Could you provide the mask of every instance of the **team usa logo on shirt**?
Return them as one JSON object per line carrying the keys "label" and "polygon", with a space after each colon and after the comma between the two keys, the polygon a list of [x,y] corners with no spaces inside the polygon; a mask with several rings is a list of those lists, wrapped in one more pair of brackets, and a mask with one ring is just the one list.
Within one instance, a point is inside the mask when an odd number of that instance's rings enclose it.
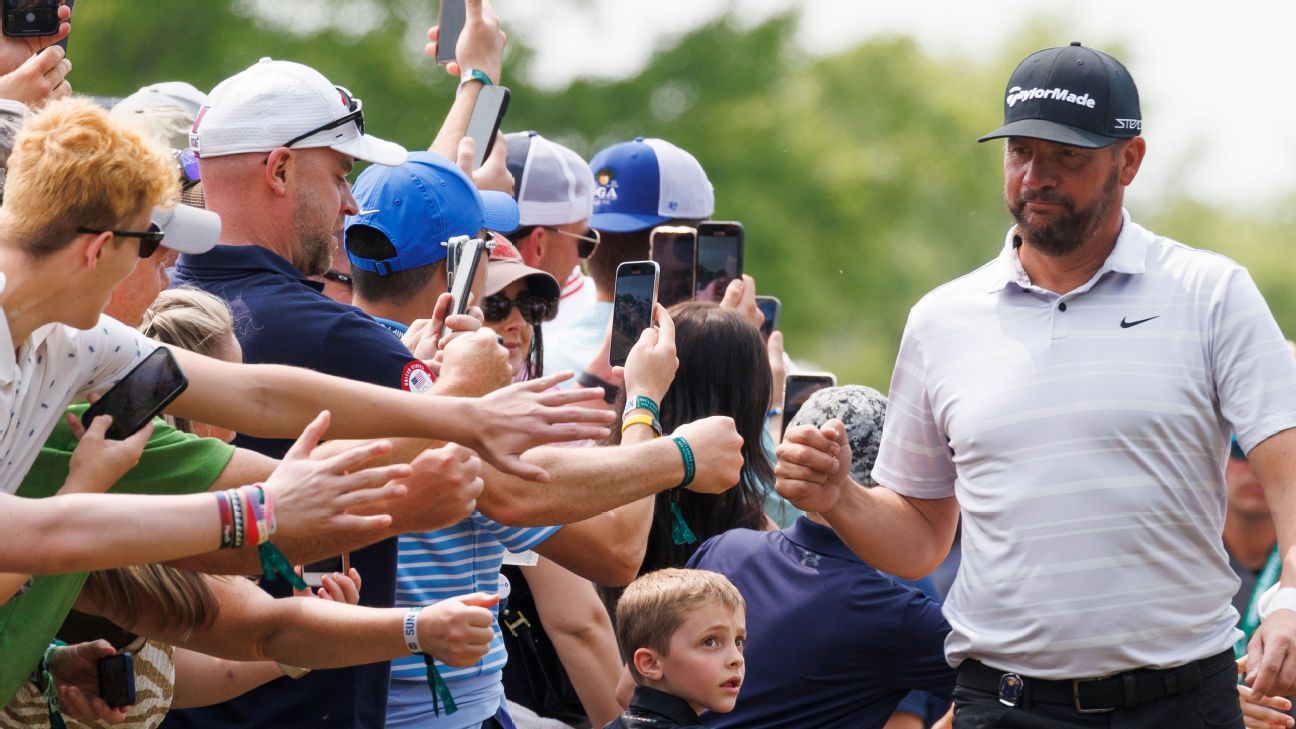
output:
{"label": "team usa logo on shirt", "polygon": [[411,360],[404,368],[401,378],[401,386],[404,390],[415,393],[423,393],[431,388],[435,380],[431,371],[421,360]]}

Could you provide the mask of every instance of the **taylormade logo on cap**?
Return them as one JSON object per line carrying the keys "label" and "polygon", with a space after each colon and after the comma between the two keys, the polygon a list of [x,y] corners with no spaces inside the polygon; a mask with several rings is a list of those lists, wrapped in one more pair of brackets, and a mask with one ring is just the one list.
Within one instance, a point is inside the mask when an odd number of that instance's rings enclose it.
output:
{"label": "taylormade logo on cap", "polygon": [[1059,88],[1047,89],[1038,88],[1024,89],[1014,86],[1008,90],[1006,101],[1008,107],[1014,106],[1017,102],[1032,99],[1052,99],[1076,104],[1091,109],[1095,107],[1095,101],[1088,93],[1077,95],[1066,89]]}

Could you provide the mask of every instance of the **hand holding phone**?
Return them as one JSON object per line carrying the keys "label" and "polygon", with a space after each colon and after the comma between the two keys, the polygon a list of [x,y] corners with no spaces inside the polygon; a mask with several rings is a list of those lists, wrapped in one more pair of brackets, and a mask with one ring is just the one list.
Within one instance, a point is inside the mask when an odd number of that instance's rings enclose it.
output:
{"label": "hand holding phone", "polygon": [[[449,278],[452,300],[449,316],[464,314],[470,305],[473,285],[477,277],[478,272],[485,264],[483,260],[485,254],[494,247],[494,242],[478,238],[468,240],[465,235],[450,240],[451,251],[457,255],[452,264],[448,264]],[[450,333],[448,328],[444,328],[441,335],[445,336]]]}
{"label": "hand holding phone", "polygon": [[3,23],[3,34],[12,37],[36,37],[57,35],[62,21],[59,18],[60,0],[3,0],[3,14],[0,18]]}
{"label": "hand holding phone", "polygon": [[441,0],[439,8],[438,24],[439,32],[437,39],[436,58],[438,64],[445,65],[455,61],[457,44],[466,22],[466,11],[465,0]]}
{"label": "hand holding phone", "polygon": [[694,299],[704,301],[722,301],[730,281],[741,278],[743,271],[743,257],[744,235],[742,224],[735,222],[723,222],[707,221],[697,227],[697,246]]}
{"label": "hand holding phone", "polygon": [[635,261],[621,263],[617,269],[614,288],[611,345],[609,360],[611,366],[624,366],[632,349],[643,331],[652,325],[653,311],[657,302],[660,271],[658,264],[653,261]]}
{"label": "hand holding phone", "polygon": [[659,301],[667,308],[679,302],[693,300],[695,292],[695,280],[697,253],[697,229],[680,226],[658,226],[650,233],[650,259],[658,264],[660,280]]}
{"label": "hand holding phone", "polygon": [[187,388],[188,382],[170,350],[164,346],[159,346],[85,411],[80,421],[87,430],[98,415],[107,414],[112,416],[113,422],[105,436],[110,439],[124,440],[142,428]]}

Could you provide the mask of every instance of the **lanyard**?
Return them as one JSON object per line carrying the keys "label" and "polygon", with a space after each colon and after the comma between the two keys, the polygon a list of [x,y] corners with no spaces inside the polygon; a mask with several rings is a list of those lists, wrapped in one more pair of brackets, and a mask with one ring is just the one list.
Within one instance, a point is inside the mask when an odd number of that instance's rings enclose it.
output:
{"label": "lanyard", "polygon": [[1280,576],[1282,563],[1276,544],[1268,557],[1258,578],[1239,627],[1245,635],[1235,644],[1235,657],[1240,658],[1246,654],[1248,642],[1260,624],[1259,609],[1260,598],[1268,588],[1277,583]]}

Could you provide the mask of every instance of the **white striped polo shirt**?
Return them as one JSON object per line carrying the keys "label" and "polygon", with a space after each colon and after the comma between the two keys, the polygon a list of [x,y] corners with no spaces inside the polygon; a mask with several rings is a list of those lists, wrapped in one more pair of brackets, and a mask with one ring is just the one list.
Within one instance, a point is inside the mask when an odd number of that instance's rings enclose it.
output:
{"label": "white striped polo shirt", "polygon": [[1062,296],[1033,286],[1019,263],[1012,230],[998,259],[926,295],[910,312],[892,381],[888,412],[874,478],[902,495],[921,498],[957,497],[963,516],[961,567],[944,609],[953,630],[945,646],[951,666],[970,656],[1003,670],[1044,678],[1094,677],[1142,666],[1170,666],[1212,655],[1234,644],[1238,616],[1229,602],[1239,582],[1229,568],[1221,538],[1225,503],[1224,470],[1231,431],[1247,451],[1267,437],[1296,425],[1296,362],[1247,271],[1223,256],[1190,248],[1132,224],[1127,212],[1115,248],[1090,282]]}

